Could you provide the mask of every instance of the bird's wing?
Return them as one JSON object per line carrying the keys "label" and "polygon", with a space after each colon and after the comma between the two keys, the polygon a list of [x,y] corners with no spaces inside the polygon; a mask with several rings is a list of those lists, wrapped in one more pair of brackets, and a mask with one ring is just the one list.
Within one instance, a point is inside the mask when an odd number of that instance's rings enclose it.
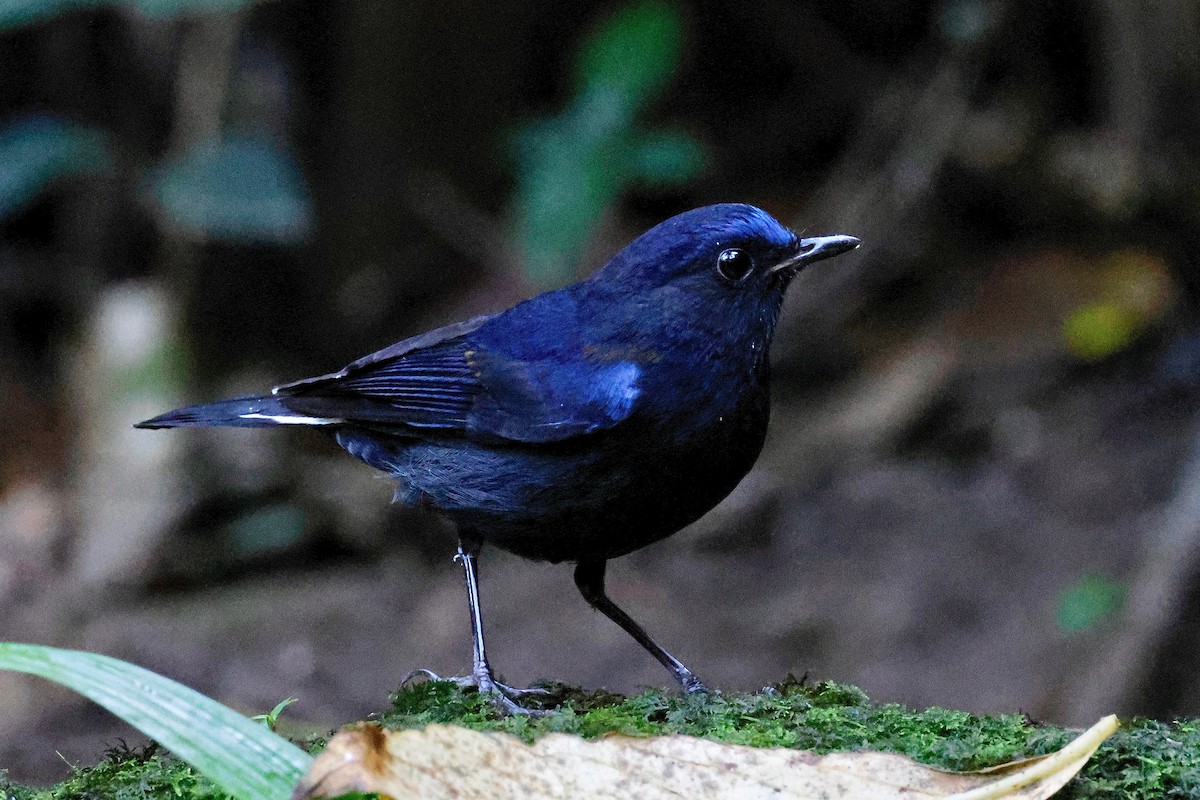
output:
{"label": "bird's wing", "polygon": [[471,353],[469,360],[476,369],[481,390],[475,399],[468,422],[470,431],[519,442],[556,442],[607,429],[628,418],[635,408],[640,392],[641,367],[629,361],[601,361],[581,357],[565,358],[549,357],[538,360],[518,360],[493,351]]}
{"label": "bird's wing", "polygon": [[530,443],[559,441],[607,428],[630,416],[638,396],[639,365],[624,361],[598,361],[552,354],[518,356],[474,343],[470,335],[489,319],[479,318],[401,342],[350,364],[338,372],[277,387],[275,394],[284,406],[300,415],[359,424],[402,435],[434,436],[440,433]]}
{"label": "bird's wing", "polygon": [[331,384],[360,372],[370,371],[376,365],[385,365],[400,358],[433,348],[473,332],[492,319],[496,315],[484,315],[442,327],[401,341],[352,362],[339,371],[296,381],[275,387],[273,393],[277,395],[303,391],[307,388]]}

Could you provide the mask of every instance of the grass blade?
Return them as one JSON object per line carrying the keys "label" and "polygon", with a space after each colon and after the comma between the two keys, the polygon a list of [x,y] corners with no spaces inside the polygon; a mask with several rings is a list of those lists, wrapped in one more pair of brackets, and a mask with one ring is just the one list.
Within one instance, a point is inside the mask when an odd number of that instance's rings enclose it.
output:
{"label": "grass blade", "polygon": [[312,762],[312,758],[290,742],[248,718],[183,685],[135,665],[103,655],[28,644],[0,643],[0,668],[36,675],[63,685],[91,699],[159,743],[237,800],[287,800],[297,782]]}

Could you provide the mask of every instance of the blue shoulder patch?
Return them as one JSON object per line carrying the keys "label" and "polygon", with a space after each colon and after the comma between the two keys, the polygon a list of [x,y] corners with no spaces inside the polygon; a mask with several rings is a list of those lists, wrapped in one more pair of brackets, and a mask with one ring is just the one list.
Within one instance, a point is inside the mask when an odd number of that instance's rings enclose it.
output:
{"label": "blue shoulder patch", "polygon": [[609,420],[614,422],[622,420],[629,415],[634,403],[641,391],[638,385],[641,370],[637,364],[630,362],[618,362],[602,369],[592,379],[589,386],[589,401],[599,403],[604,409]]}

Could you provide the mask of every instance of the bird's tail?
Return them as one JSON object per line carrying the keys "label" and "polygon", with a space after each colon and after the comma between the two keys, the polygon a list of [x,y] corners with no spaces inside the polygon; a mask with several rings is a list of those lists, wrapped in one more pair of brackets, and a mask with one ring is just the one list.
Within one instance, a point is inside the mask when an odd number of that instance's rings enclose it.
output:
{"label": "bird's tail", "polygon": [[137,424],[133,427],[148,429],[225,426],[232,427],[269,427],[281,425],[300,425],[321,426],[339,424],[342,420],[323,417],[307,416],[285,407],[277,397],[266,396],[229,399],[210,404],[190,406],[174,410]]}

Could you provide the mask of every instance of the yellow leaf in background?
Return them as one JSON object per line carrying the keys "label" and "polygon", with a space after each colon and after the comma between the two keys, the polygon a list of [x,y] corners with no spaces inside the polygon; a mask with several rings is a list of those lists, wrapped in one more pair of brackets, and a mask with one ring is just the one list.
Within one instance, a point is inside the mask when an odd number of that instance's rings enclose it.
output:
{"label": "yellow leaf in background", "polygon": [[1162,259],[1143,251],[1130,249],[1115,252],[1103,258],[1096,275],[1098,299],[1075,309],[1064,321],[1063,332],[1068,351],[1085,360],[1097,360],[1122,350],[1147,328],[1161,319],[1171,305],[1174,289],[1170,272]]}
{"label": "yellow leaf in background", "polygon": [[1063,331],[1068,351],[1080,358],[1087,360],[1097,360],[1108,356],[1126,347],[1137,333],[1140,322],[1136,315],[1124,307],[1111,303],[1099,303],[1082,307],[1071,313],[1064,322]]}
{"label": "yellow leaf in background", "polygon": [[336,735],[295,790],[294,800],[329,798],[351,792],[374,792],[399,800],[410,798],[505,798],[539,800],[554,798],[610,798],[614,800],[654,800],[684,797],[791,800],[854,798],[920,800],[930,797],[954,800],[1039,799],[1050,797],[1080,770],[1097,747],[1118,727],[1115,716],[1106,717],[1058,752],[975,773],[952,773],[930,768],[898,755],[872,752],[817,754],[782,748],[755,748],[678,735],[646,738],[611,736],[591,741],[564,734],[550,734],[530,746],[507,734],[477,732],[450,726],[432,725],[420,730],[390,731],[364,724]]}

